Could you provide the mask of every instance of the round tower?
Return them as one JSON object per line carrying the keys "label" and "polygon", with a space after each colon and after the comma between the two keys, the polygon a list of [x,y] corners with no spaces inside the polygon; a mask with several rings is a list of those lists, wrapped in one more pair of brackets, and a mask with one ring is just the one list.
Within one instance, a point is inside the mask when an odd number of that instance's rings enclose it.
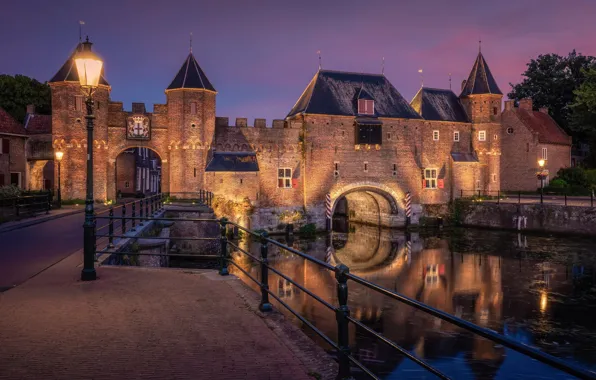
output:
{"label": "round tower", "polygon": [[[75,55],[80,51],[84,43],[91,45],[91,42],[79,42],[67,60],[49,82],[51,90],[52,114],[52,138],[54,150],[64,151],[64,156],[61,166],[61,190],[63,199],[84,199],[86,194],[85,186],[86,170],[86,151],[87,141],[85,117],[86,113],[85,96],[80,86],[78,74],[74,60]],[[99,86],[93,95],[95,120],[94,125],[94,197],[99,200],[106,200],[107,157],[108,129],[108,105],[111,88],[102,73]],[[55,178],[57,178],[57,164],[56,168]]]}
{"label": "round tower", "polygon": [[195,192],[204,187],[203,176],[209,149],[214,138],[215,126],[216,90],[208,79],[191,52],[186,59],[174,79],[166,90],[169,126],[168,126],[170,157],[170,192]]}

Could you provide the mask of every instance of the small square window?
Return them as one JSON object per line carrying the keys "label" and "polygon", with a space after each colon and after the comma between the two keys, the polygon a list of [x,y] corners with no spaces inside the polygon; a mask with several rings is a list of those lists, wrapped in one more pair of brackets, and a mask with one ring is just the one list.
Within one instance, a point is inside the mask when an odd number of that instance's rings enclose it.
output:
{"label": "small square window", "polygon": [[358,102],[358,113],[361,114],[374,115],[374,102],[373,100],[359,99]]}
{"label": "small square window", "polygon": [[482,130],[483,131],[479,131],[478,137],[479,141],[486,141],[486,131]]}
{"label": "small square window", "polygon": [[514,131],[513,128],[509,127],[508,129],[507,127],[507,134],[513,134]]}
{"label": "small square window", "polygon": [[433,133],[433,139],[434,141],[438,141],[439,139],[439,132],[438,130],[434,130]]}
{"label": "small square window", "polygon": [[368,162],[365,161],[364,164],[364,172],[368,172]]}
{"label": "small square window", "polygon": [[125,188],[130,188],[130,182],[128,181],[126,181],[124,185],[125,185]]}
{"label": "small square window", "polygon": [[460,135],[459,131],[455,131],[453,136],[454,138],[452,139],[456,142],[459,142],[460,140]]}

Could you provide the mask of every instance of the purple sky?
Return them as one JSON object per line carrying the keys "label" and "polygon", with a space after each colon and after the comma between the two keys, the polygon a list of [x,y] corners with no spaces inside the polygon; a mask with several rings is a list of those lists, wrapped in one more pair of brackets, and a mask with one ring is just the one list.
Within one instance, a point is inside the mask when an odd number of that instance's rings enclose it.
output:
{"label": "purple sky", "polygon": [[212,1],[185,0],[153,1],[134,0],[104,1],[64,0],[6,0],[0,10],[0,73],[29,75],[41,81],[49,80],[61,66],[78,41],[78,20],[85,20],[83,33],[90,36],[96,51],[105,59],[106,77],[112,86],[112,99],[123,101],[127,110],[133,101],[145,102],[150,110],[153,103],[165,103],[165,90],[188,54],[189,33],[194,32],[193,50],[198,61],[217,90],[217,116],[237,117],[260,118],[284,118],[318,68],[317,49],[322,51],[323,69],[377,73],[381,72],[381,59],[385,56],[385,75],[409,102],[420,86],[419,68],[423,68],[425,86],[448,88],[448,73],[452,72],[453,88],[457,94],[462,80],[467,77],[478,50],[478,39],[482,39],[482,51],[502,91],[509,92],[509,82],[518,82],[527,62],[541,53],[566,54],[574,48],[585,55],[596,55],[595,0],[505,0],[489,2],[476,0],[389,0],[383,1],[317,0],[290,1],[278,0],[243,1],[222,0]]}

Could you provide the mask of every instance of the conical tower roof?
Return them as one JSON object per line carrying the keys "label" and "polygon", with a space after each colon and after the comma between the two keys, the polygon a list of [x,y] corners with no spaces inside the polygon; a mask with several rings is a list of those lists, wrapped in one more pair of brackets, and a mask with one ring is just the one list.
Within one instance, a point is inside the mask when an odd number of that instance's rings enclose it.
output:
{"label": "conical tower roof", "polygon": [[[82,42],[79,42],[74,50],[70,56],[60,69],[52,78],[49,82],[79,82],[79,78],[75,63],[74,58],[78,51],[80,51],[82,47]],[[102,72],[99,84],[101,85],[110,86],[104,76],[103,67]]]}
{"label": "conical tower roof", "polygon": [[462,90],[461,97],[470,95],[481,94],[494,94],[503,95],[497,84],[481,52],[479,52],[471,72]]}
{"label": "conical tower roof", "polygon": [[175,77],[166,90],[183,89],[203,89],[216,92],[215,89],[206,76],[204,72],[198,64],[192,53],[190,53]]}

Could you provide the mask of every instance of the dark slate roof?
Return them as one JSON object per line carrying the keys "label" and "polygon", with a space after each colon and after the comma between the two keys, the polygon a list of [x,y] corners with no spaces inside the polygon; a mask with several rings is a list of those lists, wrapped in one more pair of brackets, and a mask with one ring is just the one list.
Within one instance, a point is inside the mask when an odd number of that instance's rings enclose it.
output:
{"label": "dark slate roof", "polygon": [[476,155],[472,153],[468,153],[452,152],[451,155],[453,159],[454,162],[479,162],[479,161]]}
{"label": "dark slate roof", "polygon": [[[60,69],[52,78],[49,82],[61,82],[65,81],[72,82],[79,82],[78,74],[74,60],[76,54],[80,49],[83,43],[79,43],[75,48],[70,56]],[[103,67],[102,69],[102,74],[100,78],[100,84],[103,85],[110,86],[104,76]]]}
{"label": "dark slate roof", "polygon": [[206,172],[253,172],[260,171],[255,153],[245,152],[215,152],[211,160],[206,167]]}
{"label": "dark slate roof", "polygon": [[389,81],[384,75],[376,74],[365,74],[325,70],[319,70],[289,113],[287,117],[302,113],[309,114],[319,114],[353,116],[357,115],[357,99],[361,94],[374,99],[375,117],[407,118],[419,119],[420,117]]}
{"label": "dark slate roof", "polygon": [[538,111],[531,111],[519,108],[515,108],[515,113],[523,123],[530,131],[538,136],[538,142],[546,144],[552,144],[571,145],[571,139],[569,135],[546,113]]}
{"label": "dark slate roof", "polygon": [[482,54],[480,51],[460,96],[466,96],[474,94],[497,94],[502,95],[502,93],[498,87],[496,82]]}
{"label": "dark slate roof", "polygon": [[198,64],[192,53],[190,53],[177,74],[166,90],[187,88],[192,89],[203,89],[212,91],[216,91],[215,89],[206,76],[204,72]]}
{"label": "dark slate roof", "polygon": [[469,122],[469,119],[459,99],[451,90],[443,89],[427,88],[423,87],[417,93],[410,104],[424,119],[429,120],[443,121],[464,122]]}
{"label": "dark slate roof", "polygon": [[23,125],[21,124],[2,108],[0,108],[0,133],[8,133],[12,134],[25,135],[26,131]]}

